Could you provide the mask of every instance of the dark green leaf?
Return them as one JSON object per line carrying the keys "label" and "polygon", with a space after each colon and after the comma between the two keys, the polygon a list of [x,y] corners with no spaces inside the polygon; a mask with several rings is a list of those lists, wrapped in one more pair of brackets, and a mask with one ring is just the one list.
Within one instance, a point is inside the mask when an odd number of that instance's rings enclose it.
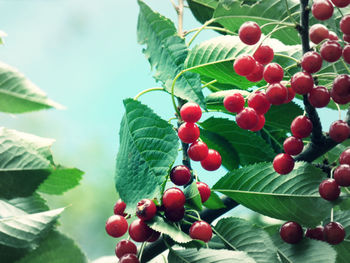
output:
{"label": "dark green leaf", "polygon": [[270,109],[266,114],[265,116],[266,120],[266,125],[279,129],[283,129],[289,132],[290,130],[290,125],[294,118],[298,116],[303,114],[303,111],[300,106],[293,102],[276,106],[272,105]]}
{"label": "dark green leaf", "polygon": [[29,214],[32,214],[42,212],[49,210],[49,208],[47,205],[45,200],[38,194],[31,195],[33,196],[22,198],[15,198],[8,201],[8,203],[24,211]]}
{"label": "dark green leaf", "polygon": [[199,22],[203,24],[204,23],[208,20],[212,18],[214,11],[215,7],[216,8],[219,1],[217,0],[187,0],[187,2],[191,11],[194,16]]}
{"label": "dark green leaf", "polygon": [[226,207],[223,202],[217,194],[213,191],[211,191],[211,194],[208,200],[202,204],[207,208],[210,209],[219,209],[224,208]]}
{"label": "dark green leaf", "polygon": [[191,184],[184,189],[184,193],[186,197],[186,203],[185,205],[196,210],[202,210],[202,204],[201,199],[197,186],[196,181],[193,181]]}
{"label": "dark green leaf", "polygon": [[336,251],[337,252],[336,263],[347,263],[349,262],[350,254],[350,241],[347,240],[333,247]]}

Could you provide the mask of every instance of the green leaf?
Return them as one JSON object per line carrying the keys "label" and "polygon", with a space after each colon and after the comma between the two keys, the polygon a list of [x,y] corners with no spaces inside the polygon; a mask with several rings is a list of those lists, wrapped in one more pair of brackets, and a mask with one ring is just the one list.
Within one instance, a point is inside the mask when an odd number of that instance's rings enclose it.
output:
{"label": "green leaf", "polygon": [[186,197],[186,203],[185,205],[196,210],[201,211],[202,209],[202,204],[200,194],[197,187],[196,181],[194,180],[189,186],[185,187],[184,192],[184,193]]}
{"label": "green leaf", "polygon": [[290,125],[294,118],[298,116],[303,114],[303,111],[301,107],[295,103],[291,102],[287,104],[277,105],[279,106],[272,105],[270,109],[266,114],[265,117],[266,121],[265,124],[274,128],[281,129],[283,129],[289,132],[290,130]]}
{"label": "green leaf", "polygon": [[47,98],[46,94],[42,91],[22,74],[15,69],[1,62],[0,63],[0,111],[8,113],[21,113],[35,111],[44,109],[55,108],[60,109],[65,108],[57,103]]}
{"label": "green leaf", "polygon": [[333,247],[336,251],[337,252],[336,263],[347,263],[349,262],[350,254],[350,241],[346,240]]}
{"label": "green leaf", "polygon": [[31,195],[33,196],[23,198],[23,197],[16,198],[9,200],[8,199],[8,203],[24,211],[29,214],[32,214],[42,212],[49,210],[49,208],[47,205],[45,200],[38,194]]}
{"label": "green leaf", "polygon": [[338,162],[338,160],[342,152],[347,149],[350,145],[350,140],[347,140],[339,144],[335,147],[333,148],[329,151],[323,156],[322,156],[316,161],[321,162],[322,162],[325,157],[326,157],[329,163]]}
{"label": "green leaf", "polygon": [[215,227],[215,231],[216,235],[220,237],[225,245],[227,249],[231,249],[245,252],[251,257],[258,263],[266,263],[279,262],[277,256],[277,250],[274,246],[269,236],[265,231],[258,227],[253,225],[249,222],[243,219],[231,217],[222,219],[217,223]]}
{"label": "green leaf", "polygon": [[127,212],[134,211],[138,201],[144,198],[148,198],[152,199],[156,197],[160,198],[161,190],[161,186],[166,179],[168,173],[178,154],[178,138],[172,127],[168,122],[163,120],[149,108],[137,101],[127,98],[124,102],[126,112],[122,120],[120,131],[120,145],[117,157],[115,178],[116,188],[121,198],[127,205]]}
{"label": "green leaf", "polygon": [[191,11],[194,16],[199,22],[203,24],[204,23],[208,20],[212,18],[214,11],[214,10],[217,6],[219,1],[217,0],[187,0],[187,2]]}
{"label": "green leaf", "polygon": [[239,128],[236,123],[227,119],[221,118],[216,118],[212,117],[200,124],[201,127],[211,132],[213,132],[225,138],[234,148],[238,153],[240,160],[240,164],[243,165],[259,162],[268,161],[272,161],[274,156],[274,152],[270,146],[260,137],[255,134],[255,133]]}
{"label": "green leaf", "polygon": [[212,263],[216,262],[225,263],[255,263],[255,261],[250,257],[243,252],[226,250],[202,249],[198,250],[194,249],[188,249],[184,250],[170,250],[168,257],[168,262],[171,263]]}
{"label": "green leaf", "polygon": [[295,221],[306,226],[316,226],[328,215],[334,203],[322,199],[318,192],[318,188],[321,181],[328,176],[320,170],[309,164],[300,162],[295,165],[294,171],[286,175],[280,175],[275,172],[271,164],[263,163],[247,166],[237,170],[230,172],[222,178],[214,185],[213,190],[218,191],[230,197],[239,203],[257,212],[270,217],[283,220]]}
{"label": "green leaf", "polygon": [[[139,0],[140,12],[138,22],[138,28],[137,32],[138,36],[138,43],[148,46],[143,51],[150,63],[152,68],[154,68],[156,72],[154,76],[157,81],[161,81],[168,92],[171,92],[171,88],[173,80],[179,72],[180,73],[184,68],[183,64],[187,56],[188,51],[184,39],[178,36],[176,29],[172,21],[155,12],[146,5],[143,1]],[[190,72],[186,72],[179,77],[175,84],[174,94],[180,98],[198,103],[201,107],[205,108],[204,98],[201,87],[200,79],[199,75]]]}
{"label": "green leaf", "polygon": [[219,209],[227,207],[225,205],[219,196],[213,191],[212,190],[209,199],[205,202],[203,204],[206,208],[216,210],[214,209]]}

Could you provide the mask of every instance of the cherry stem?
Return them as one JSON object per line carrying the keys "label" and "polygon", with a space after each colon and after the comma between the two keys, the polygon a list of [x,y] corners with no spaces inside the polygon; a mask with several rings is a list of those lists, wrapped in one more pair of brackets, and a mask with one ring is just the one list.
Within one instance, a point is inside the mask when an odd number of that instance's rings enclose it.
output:
{"label": "cherry stem", "polygon": [[141,261],[143,252],[146,245],[146,242],[143,242],[140,249],[139,258],[138,256],[140,263]]}
{"label": "cherry stem", "polygon": [[198,30],[189,41],[187,45],[189,47],[200,33],[203,29],[204,30],[207,26],[215,21],[215,19],[211,19],[207,21],[203,24],[203,26],[198,29]]}
{"label": "cherry stem", "polygon": [[292,60],[298,64],[300,63],[300,61],[290,56],[278,53],[276,53],[273,55],[286,58]]}
{"label": "cherry stem", "polygon": [[332,207],[331,212],[331,214],[330,219],[332,223],[334,219],[334,210]]}
{"label": "cherry stem", "polygon": [[344,16],[340,8],[338,6],[337,8],[338,12],[340,13],[343,18]]}
{"label": "cherry stem", "polygon": [[202,29],[201,29],[202,27],[195,28],[184,32],[184,36],[186,36],[191,33],[196,32],[200,30],[212,30],[224,32],[231,35],[236,35],[238,34],[225,28],[218,27],[214,26],[207,26]]}
{"label": "cherry stem", "polygon": [[202,88],[203,89],[217,82],[216,78],[215,80],[213,80],[203,85]]}
{"label": "cherry stem", "polygon": [[142,91],[135,96],[134,99],[134,100],[138,100],[140,96],[141,96],[147,93],[154,91],[164,91],[164,88],[160,87],[153,87],[155,88],[150,88]]}
{"label": "cherry stem", "polygon": [[347,69],[348,73],[350,73],[350,69],[349,68],[345,62],[343,58],[341,60],[345,68]]}
{"label": "cherry stem", "polygon": [[336,107],[337,107],[339,116],[339,120],[341,120],[341,110],[339,104],[335,103]]}
{"label": "cherry stem", "polygon": [[214,226],[211,226],[213,231],[215,234],[216,235],[226,244],[230,247],[232,248],[230,249],[237,250],[237,248],[232,245],[229,241],[224,238],[226,237],[224,237],[216,230]]}
{"label": "cherry stem", "polygon": [[292,15],[290,10],[289,7],[287,0],[284,0],[288,14],[289,17],[291,21],[295,24],[297,24],[297,22]]}

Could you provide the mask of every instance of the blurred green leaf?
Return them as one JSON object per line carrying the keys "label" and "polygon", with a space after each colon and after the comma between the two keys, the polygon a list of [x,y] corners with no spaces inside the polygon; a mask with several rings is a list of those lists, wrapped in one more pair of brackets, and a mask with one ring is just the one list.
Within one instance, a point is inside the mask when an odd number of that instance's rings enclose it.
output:
{"label": "blurred green leaf", "polygon": [[340,243],[341,244],[336,245],[333,247],[336,251],[337,252],[336,263],[347,263],[349,262],[350,254],[350,241],[348,240],[346,240]]}
{"label": "blurred green leaf", "polygon": [[202,209],[202,204],[200,195],[195,179],[189,186],[185,187],[184,192],[186,199],[186,203],[185,205],[196,210],[201,211]]}
{"label": "blurred green leaf", "polygon": [[211,194],[208,200],[202,204],[206,207],[206,208],[216,210],[214,209],[219,209],[227,207],[225,205],[218,195],[213,191],[211,191]]}

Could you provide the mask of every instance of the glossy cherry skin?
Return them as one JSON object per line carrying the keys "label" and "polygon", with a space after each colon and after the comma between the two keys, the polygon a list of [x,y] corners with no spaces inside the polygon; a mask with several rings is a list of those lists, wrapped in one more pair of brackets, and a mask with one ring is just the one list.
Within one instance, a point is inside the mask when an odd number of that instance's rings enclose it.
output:
{"label": "glossy cherry skin", "polygon": [[277,155],[276,155],[273,161],[273,165],[274,169],[277,173],[282,174],[282,175],[290,173],[293,170],[295,161],[294,160],[289,154],[282,153]]}
{"label": "glossy cherry skin", "polygon": [[342,164],[346,164],[350,165],[350,148],[348,148],[342,152],[339,159],[339,163]]}
{"label": "glossy cherry skin", "polygon": [[341,8],[345,7],[350,4],[350,0],[331,0],[333,4],[337,7]]}
{"label": "glossy cherry skin", "polygon": [[331,222],[326,225],[325,225],[323,233],[324,233],[324,240],[330,244],[335,245],[340,243],[344,240],[345,236],[345,230],[341,224],[337,222]]}
{"label": "glossy cherry skin", "polygon": [[324,236],[323,232],[324,228],[322,226],[318,226],[318,227],[311,229],[310,228],[306,230],[305,236],[311,239],[320,240],[320,241],[324,241]]}
{"label": "glossy cherry skin", "polygon": [[178,136],[182,142],[190,144],[190,143],[194,143],[198,139],[200,135],[200,131],[197,125],[193,123],[186,122],[182,124],[181,125],[178,129]]}
{"label": "glossy cherry skin", "polygon": [[198,190],[199,191],[202,203],[206,202],[209,198],[211,194],[211,190],[209,186],[206,183],[202,182],[196,182]]}
{"label": "glossy cherry skin", "polygon": [[135,244],[132,241],[128,240],[122,240],[116,245],[115,252],[116,256],[119,258],[126,254],[137,254],[137,248]]}
{"label": "glossy cherry skin", "polygon": [[235,59],[233,66],[236,73],[241,76],[246,76],[252,73],[256,65],[256,62],[254,58],[249,55],[242,55]]}
{"label": "glossy cherry skin", "polygon": [[183,207],[182,207],[178,209],[166,209],[164,213],[165,216],[169,221],[174,222],[178,222],[182,220],[184,216],[185,212],[185,208]]}
{"label": "glossy cherry skin", "polygon": [[310,136],[311,133],[313,128],[313,125],[309,118],[305,116],[297,116],[293,121],[291,124],[291,131],[294,137],[302,139],[307,137]]}
{"label": "glossy cherry skin", "polygon": [[114,206],[114,214],[117,215],[125,216],[124,212],[126,208],[126,203],[124,202],[120,199],[119,199]]}
{"label": "glossy cherry skin", "polygon": [[271,63],[267,65],[266,65],[263,73],[263,77],[265,81],[271,84],[273,83],[277,83],[281,81],[282,81],[284,74],[283,68],[277,63]]}
{"label": "glossy cherry skin", "polygon": [[285,104],[291,102],[295,97],[295,92],[291,87],[287,87],[288,96],[287,97],[286,101],[284,102]]}
{"label": "glossy cherry skin", "polygon": [[203,160],[201,161],[201,165],[205,170],[212,171],[216,170],[219,168],[220,168],[222,161],[221,155],[215,150],[211,149],[209,149],[207,157]]}
{"label": "glossy cherry skin", "polygon": [[136,213],[137,217],[138,217],[143,220],[149,220],[153,218],[156,214],[157,210],[155,203],[152,200],[148,199],[143,199],[137,203]]}
{"label": "glossy cherry skin", "polygon": [[258,120],[258,115],[256,112],[253,108],[248,107],[246,108],[245,108],[240,112],[236,115],[236,122],[237,124],[240,128],[248,130],[253,128],[257,125],[259,118]]}
{"label": "glossy cherry skin", "polygon": [[320,54],[314,51],[309,51],[304,54],[301,61],[301,65],[304,71],[305,71],[311,74],[314,73],[318,72],[322,67],[322,58]]}
{"label": "glossy cherry skin", "polygon": [[332,140],[339,143],[349,138],[350,134],[350,128],[347,123],[341,120],[337,120],[331,124],[329,132],[329,136],[330,136]]}
{"label": "glossy cherry skin", "polygon": [[269,85],[266,91],[266,95],[269,102],[274,105],[280,105],[284,103],[288,100],[288,90],[285,86],[280,83],[274,83]]}
{"label": "glossy cherry skin", "polygon": [[246,76],[246,79],[249,81],[254,82],[258,82],[262,80],[263,78],[264,66],[260,63],[256,62],[256,65],[253,71],[253,72]]}
{"label": "glossy cherry skin", "polygon": [[200,106],[198,104],[191,102],[187,102],[181,107],[180,111],[181,119],[185,122],[189,122],[194,123],[200,120],[202,113]]}
{"label": "glossy cherry skin", "polygon": [[350,186],[350,165],[346,164],[342,164],[336,168],[334,172],[334,178],[338,185],[346,187]]}
{"label": "glossy cherry skin", "polygon": [[123,216],[119,215],[114,215],[110,217],[107,219],[105,227],[107,233],[111,236],[117,238],[122,236],[126,233],[128,228],[128,224],[126,220]]}
{"label": "glossy cherry skin", "polygon": [[328,62],[334,62],[338,60],[339,60],[342,55],[342,48],[339,42],[333,40],[329,40],[325,42],[324,42],[321,47],[320,52],[322,59],[323,59]]}
{"label": "glossy cherry skin", "polygon": [[159,238],[161,233],[154,230],[153,230],[152,234],[148,240],[146,241],[150,243],[157,241]]}
{"label": "glossy cherry skin", "polygon": [[335,103],[342,105],[346,104],[350,102],[350,94],[347,96],[342,96],[338,94],[334,91],[334,88],[332,88],[330,92],[331,97]]}
{"label": "glossy cherry skin", "polygon": [[244,109],[245,100],[243,96],[239,93],[233,93],[235,94],[227,95],[224,99],[223,103],[224,107],[230,112],[235,113],[237,113]]}
{"label": "glossy cherry skin", "polygon": [[309,73],[303,72],[296,72],[291,79],[291,86],[294,91],[299,94],[303,95],[309,93],[312,89],[314,85],[314,81],[312,77]]}
{"label": "glossy cherry skin", "polygon": [[248,106],[256,111],[257,114],[266,114],[270,108],[271,104],[268,100],[266,94],[260,91],[258,91],[249,95],[248,100]]}
{"label": "glossy cherry skin", "polygon": [[130,224],[129,229],[129,234],[131,238],[132,239],[136,242],[144,242],[148,240],[151,236],[153,234],[153,230],[142,220],[140,219],[136,219]]}
{"label": "glossy cherry skin", "polygon": [[339,39],[336,33],[332,31],[329,31],[329,34],[328,39],[338,41]]}
{"label": "glossy cherry skin", "polygon": [[343,33],[347,35],[349,35],[350,33],[350,15],[346,15],[341,19],[340,24],[340,28]]}
{"label": "glossy cherry skin", "polygon": [[320,86],[319,86],[312,88],[308,95],[308,99],[311,105],[317,108],[321,108],[326,106],[329,104],[330,100],[330,93],[326,87]]}
{"label": "glossy cherry skin", "polygon": [[345,45],[345,47],[343,49],[342,54],[343,58],[346,63],[350,64],[350,45]]}
{"label": "glossy cherry skin", "polygon": [[194,142],[196,143],[191,144],[187,152],[191,160],[196,161],[201,161],[205,159],[208,154],[208,148],[207,144],[201,141]]}
{"label": "glossy cherry skin", "polygon": [[283,145],[285,153],[289,154],[290,155],[297,155],[301,153],[304,147],[303,141],[300,139],[293,136],[290,136],[292,137],[288,137],[284,142]]}
{"label": "glossy cherry skin", "polygon": [[138,263],[140,262],[135,254],[127,254],[122,257],[120,259],[119,263]]}
{"label": "glossy cherry skin", "polygon": [[321,183],[319,186],[319,193],[321,197],[329,201],[333,201],[337,199],[339,197],[340,193],[340,187],[336,182],[334,179],[330,178],[321,182]]}
{"label": "glossy cherry skin", "polygon": [[312,26],[311,26],[309,31],[309,35],[310,39],[313,43],[318,44],[323,40],[328,38],[329,36],[329,32],[327,28],[324,25],[320,24],[316,24]]}
{"label": "glossy cherry skin", "polygon": [[259,40],[261,36],[261,30],[258,24],[254,22],[250,21],[249,21],[242,24],[239,30],[239,37],[242,42],[248,45],[252,45],[256,44]]}
{"label": "glossy cherry skin", "polygon": [[281,227],[279,232],[281,237],[286,243],[293,244],[299,243],[302,240],[303,236],[303,230],[301,226],[298,223],[291,221],[284,223]]}
{"label": "glossy cherry skin", "polygon": [[172,182],[176,185],[180,186],[185,185],[191,180],[191,172],[189,168],[184,165],[178,165],[174,167],[173,167],[170,173],[170,178]]}
{"label": "glossy cherry skin", "polygon": [[312,13],[315,18],[322,21],[322,20],[326,20],[332,17],[334,9],[332,3],[328,0],[314,0],[313,2],[312,9]]}
{"label": "glossy cherry skin", "polygon": [[190,226],[189,234],[192,239],[196,239],[201,240],[206,243],[210,241],[212,237],[212,230],[210,225],[204,221],[197,221],[193,223],[191,227]]}
{"label": "glossy cherry skin", "polygon": [[265,116],[262,114],[258,115],[258,117],[259,119],[257,125],[253,128],[249,130],[255,132],[262,130],[261,129],[264,127],[265,123]]}
{"label": "glossy cherry skin", "polygon": [[350,95],[350,76],[346,74],[341,74],[336,77],[333,82],[332,91],[337,95],[342,97],[346,97]]}
{"label": "glossy cherry skin", "polygon": [[170,188],[165,191],[162,198],[162,203],[165,208],[169,210],[169,209],[174,210],[182,208],[184,206],[186,199],[184,194],[179,188],[173,187],[174,188]]}
{"label": "glossy cherry skin", "polygon": [[256,61],[264,65],[268,64],[269,63],[273,60],[274,56],[274,52],[272,48],[269,46],[265,45],[261,45],[256,51],[253,56]]}

